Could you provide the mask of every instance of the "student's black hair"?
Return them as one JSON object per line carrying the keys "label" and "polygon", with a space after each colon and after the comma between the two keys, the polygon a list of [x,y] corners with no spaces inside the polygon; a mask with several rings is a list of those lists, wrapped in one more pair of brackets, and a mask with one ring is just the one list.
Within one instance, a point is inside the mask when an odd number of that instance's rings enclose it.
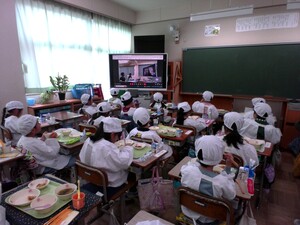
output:
{"label": "student's black hair", "polygon": [[229,131],[231,131],[222,139],[226,142],[227,146],[231,146],[232,145],[237,149],[239,149],[238,144],[243,144],[243,137],[238,133],[236,124],[234,122],[230,130],[229,128],[225,126],[225,129]]}
{"label": "student's black hair", "polygon": [[182,108],[179,108],[178,112],[177,110],[177,116],[176,123],[180,125],[184,125],[184,118],[185,114],[183,109]]}
{"label": "student's black hair", "polygon": [[4,107],[3,110],[2,114],[2,118],[1,125],[5,126],[4,125],[5,119],[7,117],[6,112],[6,107]]}
{"label": "student's black hair", "polygon": [[203,160],[203,152],[201,148],[198,152],[197,157],[199,162],[202,167],[207,167],[209,166],[205,164],[200,161],[201,160]]}
{"label": "student's black hair", "polygon": [[[106,133],[103,128],[104,124],[102,121],[99,125],[99,126],[95,134],[90,137],[90,139],[92,142],[96,142],[102,139],[103,137],[106,140],[111,142],[111,133]],[[120,137],[122,133],[123,132],[116,133],[120,136],[118,137]]]}
{"label": "student's black hair", "polygon": [[[155,104],[156,103],[158,102],[154,101],[150,104],[150,108],[153,108]],[[167,108],[165,104],[162,102],[164,101],[160,102],[161,104],[161,108]]]}

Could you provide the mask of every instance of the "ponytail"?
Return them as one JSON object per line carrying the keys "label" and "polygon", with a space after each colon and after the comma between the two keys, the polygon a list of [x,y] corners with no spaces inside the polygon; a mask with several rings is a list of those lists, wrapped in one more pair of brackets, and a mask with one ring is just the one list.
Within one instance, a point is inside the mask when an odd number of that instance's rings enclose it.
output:
{"label": "ponytail", "polygon": [[96,142],[103,138],[104,138],[105,135],[104,132],[103,128],[104,124],[102,121],[99,125],[99,126],[95,134],[90,137],[90,139],[92,142]]}
{"label": "ponytail", "polygon": [[181,108],[180,107],[177,113],[177,118],[176,123],[179,125],[183,125],[184,123],[184,110]]}
{"label": "ponytail", "polygon": [[2,118],[1,125],[5,126],[4,125],[4,124],[6,116],[6,107],[3,108]]}
{"label": "ponytail", "polygon": [[232,145],[237,149],[239,149],[238,144],[243,144],[243,138],[239,133],[237,130],[236,124],[235,123],[231,126],[232,130],[227,128],[225,125],[226,130],[227,129],[231,131],[225,136],[223,140],[226,142],[227,146],[231,146]]}

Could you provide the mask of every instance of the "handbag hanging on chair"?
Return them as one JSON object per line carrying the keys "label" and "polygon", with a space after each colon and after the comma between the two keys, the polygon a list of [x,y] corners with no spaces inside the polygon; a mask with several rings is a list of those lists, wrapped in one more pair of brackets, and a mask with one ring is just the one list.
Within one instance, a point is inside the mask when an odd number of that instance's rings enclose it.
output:
{"label": "handbag hanging on chair", "polygon": [[246,205],[246,208],[244,213],[241,218],[239,222],[239,225],[257,225],[256,221],[253,215],[253,212],[252,211],[250,202],[248,201]]}

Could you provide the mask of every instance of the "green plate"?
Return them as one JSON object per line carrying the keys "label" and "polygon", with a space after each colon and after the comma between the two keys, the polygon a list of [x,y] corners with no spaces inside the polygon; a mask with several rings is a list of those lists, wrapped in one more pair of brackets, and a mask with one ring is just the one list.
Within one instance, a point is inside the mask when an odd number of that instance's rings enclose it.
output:
{"label": "green plate", "polygon": [[[58,199],[57,201],[50,212],[48,213],[42,214],[34,210],[25,211],[24,209],[28,208],[28,205],[23,207],[13,206],[25,213],[37,219],[42,219],[47,217],[51,215],[62,207],[67,204],[71,201],[71,198],[68,200],[62,201],[64,200]],[[55,189],[61,184],[54,181],[50,180],[50,182],[44,189],[40,190],[40,196],[47,194],[51,194],[55,195]],[[8,196],[5,200],[6,203],[9,204],[9,200],[10,196]],[[26,188],[28,188],[27,186]]]}
{"label": "green plate", "polygon": [[136,159],[140,158],[150,151],[151,151],[151,146],[149,144],[145,144],[147,145],[142,149],[136,149],[134,148],[133,158]]}

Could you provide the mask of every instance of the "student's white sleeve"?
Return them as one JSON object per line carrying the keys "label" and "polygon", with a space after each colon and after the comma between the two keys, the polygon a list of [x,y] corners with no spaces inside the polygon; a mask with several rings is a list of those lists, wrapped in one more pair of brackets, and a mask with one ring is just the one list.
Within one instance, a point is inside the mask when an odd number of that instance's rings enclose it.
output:
{"label": "student's white sleeve", "polygon": [[125,146],[119,149],[116,146],[111,147],[116,149],[111,149],[109,150],[109,154],[110,160],[112,160],[115,165],[121,169],[126,169],[129,167],[133,160],[133,147],[131,146]]}
{"label": "student's white sleeve", "polygon": [[279,143],[281,138],[282,134],[279,128],[275,128],[274,126],[270,125],[266,125],[265,128],[265,139],[266,141],[270,141],[272,144],[276,144]]}

